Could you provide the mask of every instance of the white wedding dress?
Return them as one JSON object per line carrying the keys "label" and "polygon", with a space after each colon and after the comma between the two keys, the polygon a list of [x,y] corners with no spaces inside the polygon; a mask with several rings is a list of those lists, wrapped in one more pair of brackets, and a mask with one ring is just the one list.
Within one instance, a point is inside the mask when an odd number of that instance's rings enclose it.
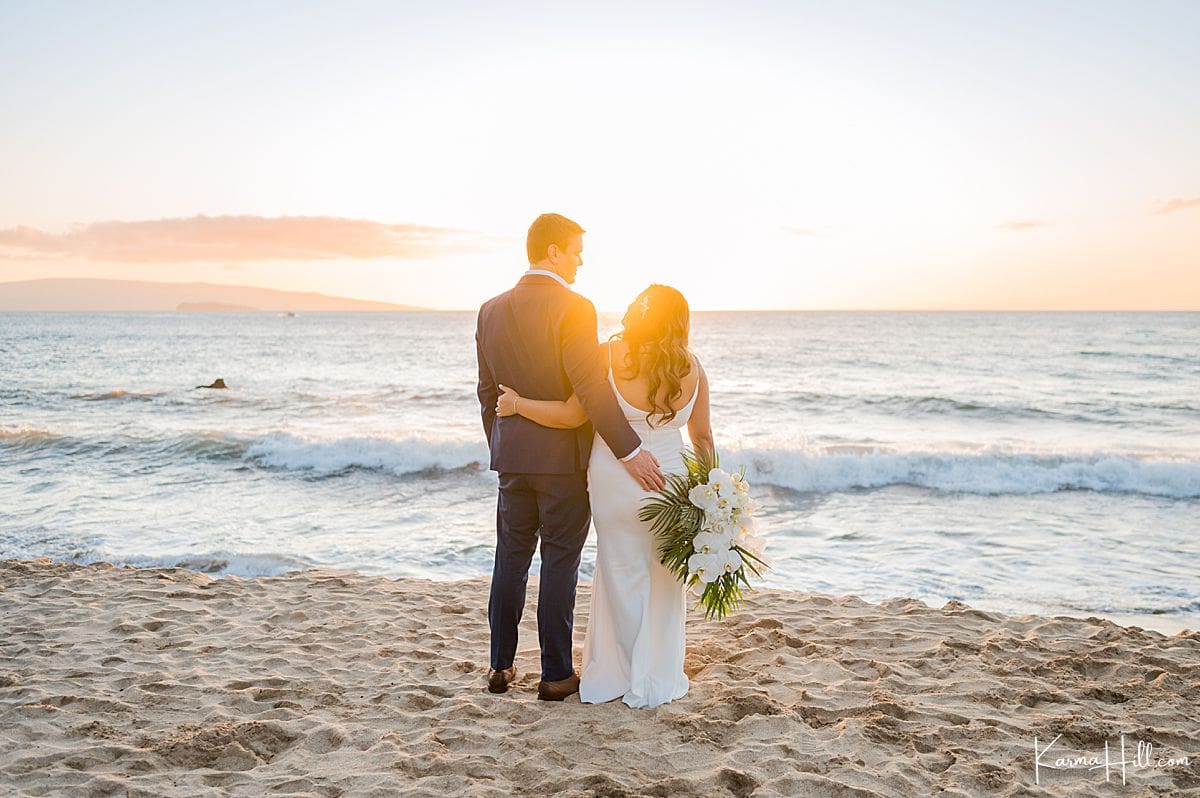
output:
{"label": "white wedding dress", "polygon": [[[652,707],[686,695],[690,683],[684,671],[686,598],[684,586],[659,561],[656,542],[648,524],[637,519],[643,499],[655,494],[642,490],[599,436],[593,441],[588,472],[588,488],[597,541],[597,553],[579,691],[581,702],[599,703],[621,698],[630,707]],[[684,473],[682,428],[686,425],[699,394],[699,384],[689,401],[668,424],[652,427],[647,423],[646,412],[629,404],[617,389],[609,355],[608,379],[626,418],[641,438],[643,449],[655,455],[664,473]]]}

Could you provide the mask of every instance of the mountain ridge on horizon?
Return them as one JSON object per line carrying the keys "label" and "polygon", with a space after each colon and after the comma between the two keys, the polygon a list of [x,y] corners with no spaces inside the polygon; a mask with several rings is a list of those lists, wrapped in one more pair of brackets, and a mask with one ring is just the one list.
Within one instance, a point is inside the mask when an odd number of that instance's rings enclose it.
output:
{"label": "mountain ridge on horizon", "polygon": [[424,307],[333,296],[316,292],[289,291],[253,286],[199,282],[182,283],[94,278],[45,278],[0,283],[0,311],[125,312],[129,311],[214,312],[221,306],[239,306],[248,312],[385,311],[425,311]]}
{"label": "mountain ridge on horizon", "polygon": [[[433,307],[399,304],[337,296],[315,292],[290,291],[256,286],[202,282],[171,282],[89,278],[39,278],[31,280],[0,281],[0,312],[289,312],[478,312],[476,307]],[[697,313],[1002,313],[1200,313],[1200,308],[1140,309],[1003,308],[933,307],[896,308],[847,307],[843,308],[692,308]],[[597,307],[598,313],[621,316],[625,309]]]}

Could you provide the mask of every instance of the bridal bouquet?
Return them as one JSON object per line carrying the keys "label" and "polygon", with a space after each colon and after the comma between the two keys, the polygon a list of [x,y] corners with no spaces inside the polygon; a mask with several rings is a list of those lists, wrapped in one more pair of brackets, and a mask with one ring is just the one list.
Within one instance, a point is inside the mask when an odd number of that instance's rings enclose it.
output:
{"label": "bridal bouquet", "polygon": [[699,596],[707,618],[724,618],[741,603],[741,586],[750,587],[746,570],[758,576],[771,565],[763,551],[764,541],[756,533],[753,502],[742,469],[734,475],[721,469],[715,453],[710,463],[688,450],[683,456],[687,474],[667,474],[667,488],[658,492],[658,497],[645,500],[639,512],[640,520],[650,523],[652,532],[657,538],[660,562]]}

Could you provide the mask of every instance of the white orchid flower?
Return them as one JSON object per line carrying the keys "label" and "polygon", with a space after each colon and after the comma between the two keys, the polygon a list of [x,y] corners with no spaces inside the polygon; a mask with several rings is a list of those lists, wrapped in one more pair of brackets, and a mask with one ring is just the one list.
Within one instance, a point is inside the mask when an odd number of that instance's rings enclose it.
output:
{"label": "white orchid flower", "polygon": [[737,530],[740,536],[744,537],[752,535],[757,531],[758,527],[757,521],[754,517],[744,513],[739,512],[733,519],[733,525]]}
{"label": "white orchid flower", "polygon": [[688,558],[688,565],[690,574],[698,576],[701,581],[706,584],[718,579],[724,572],[724,559],[721,553],[714,552],[710,553],[697,553]]}
{"label": "white orchid flower", "polygon": [[738,547],[754,557],[755,561],[752,564],[753,568],[758,571],[772,567],[773,563],[772,558],[764,552],[765,541],[761,536],[755,535],[750,535],[737,543]]}
{"label": "white orchid flower", "polygon": [[706,512],[711,512],[717,508],[718,495],[716,491],[712,486],[701,484],[695,486],[689,490],[688,496],[692,504]]}
{"label": "white orchid flower", "polygon": [[731,474],[719,468],[715,468],[709,471],[708,480],[708,485],[712,486],[721,496],[730,499],[735,495],[736,489]]}
{"label": "white orchid flower", "polygon": [[726,533],[711,531],[702,531],[696,535],[693,541],[693,546],[696,552],[701,553],[708,553],[724,551],[729,549],[732,544],[732,537]]}
{"label": "white orchid flower", "polygon": [[738,546],[750,553],[757,555],[761,554],[765,546],[765,540],[760,536],[753,534],[746,534],[737,543]]}
{"label": "white orchid flower", "polygon": [[734,573],[742,567],[743,563],[742,557],[735,551],[731,549],[718,553],[719,561],[720,573]]}
{"label": "white orchid flower", "polygon": [[732,514],[719,509],[710,512],[706,512],[701,524],[701,530],[708,532],[714,532],[718,534],[727,534],[732,535],[736,534],[736,523]]}

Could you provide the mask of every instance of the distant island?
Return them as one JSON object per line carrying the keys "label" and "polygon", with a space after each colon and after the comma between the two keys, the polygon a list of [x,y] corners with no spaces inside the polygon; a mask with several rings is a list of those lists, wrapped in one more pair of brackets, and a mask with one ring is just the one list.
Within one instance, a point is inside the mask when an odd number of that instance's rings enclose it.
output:
{"label": "distant island", "polygon": [[260,311],[260,308],[233,304],[213,302],[201,302],[195,303],[185,302],[178,305],[176,309],[181,312],[251,312]]}
{"label": "distant island", "polygon": [[249,312],[380,311],[420,311],[428,308],[339,297],[310,292],[294,292],[247,286],[200,283],[180,283],[91,279],[52,278],[28,281],[0,282],[0,311],[73,311],[78,312],[169,311],[192,312],[233,311]]}

